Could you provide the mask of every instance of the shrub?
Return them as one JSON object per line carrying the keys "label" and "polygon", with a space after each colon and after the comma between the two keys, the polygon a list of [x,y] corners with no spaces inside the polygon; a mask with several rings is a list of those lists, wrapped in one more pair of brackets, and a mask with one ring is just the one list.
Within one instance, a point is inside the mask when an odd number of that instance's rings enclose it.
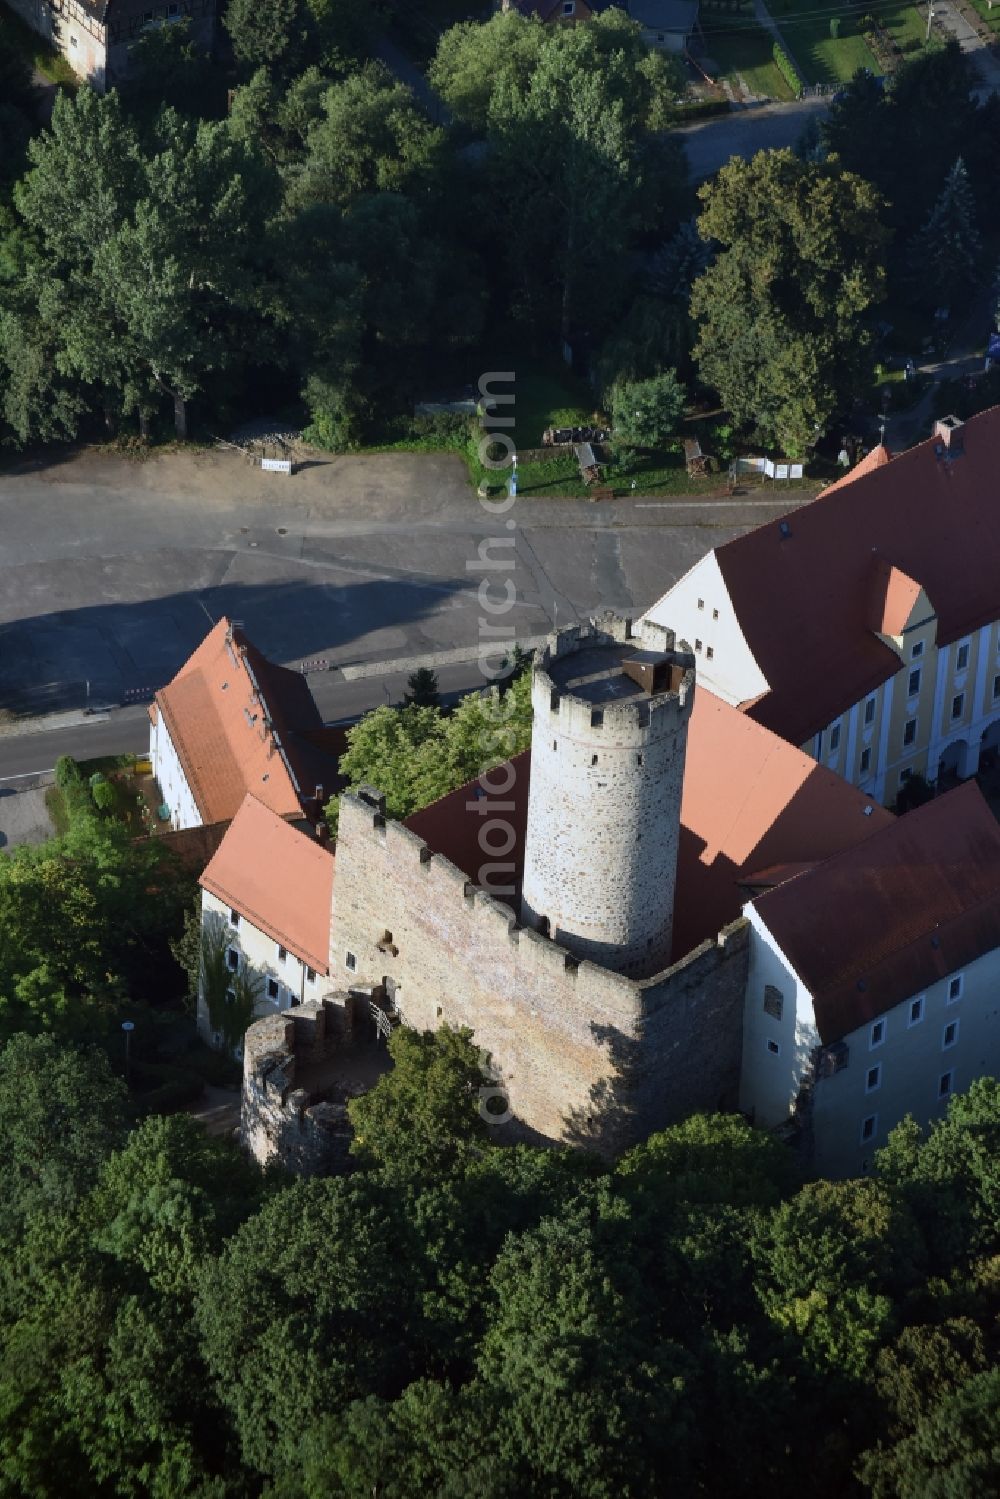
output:
{"label": "shrub", "polygon": [[204,1091],[203,1079],[190,1069],[167,1064],[132,1061],[130,1068],[130,1082],[139,1097],[138,1101],[142,1112],[147,1114],[171,1112],[199,1099]]}
{"label": "shrub", "polygon": [[103,777],[95,777],[91,783],[91,794],[94,804],[100,812],[110,812],[115,804],[116,796],[114,786]]}
{"label": "shrub", "polygon": [[778,42],[775,42],[773,48],[773,59],[781,75],[797,97],[800,93],[800,82],[796,71],[788,55]]}
{"label": "shrub", "polygon": [[79,786],[82,782],[82,774],[78,763],[72,756],[64,755],[57,759],[54,771],[56,785],[64,791],[73,786]]}

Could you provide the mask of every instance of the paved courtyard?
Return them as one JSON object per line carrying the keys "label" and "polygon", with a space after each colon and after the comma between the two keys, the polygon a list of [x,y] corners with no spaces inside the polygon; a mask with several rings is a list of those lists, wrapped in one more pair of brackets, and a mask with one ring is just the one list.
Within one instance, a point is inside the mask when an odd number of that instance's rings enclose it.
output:
{"label": "paved courtyard", "polygon": [[[520,499],[503,517],[488,514],[467,483],[463,466],[451,456],[395,454],[319,461],[292,477],[262,474],[231,453],[164,455],[139,463],[94,452],[43,465],[20,464],[0,472],[0,713],[31,714],[136,701],[168,680],[215,620],[224,614],[241,621],[260,648],[279,661],[314,668],[309,680],[327,717],[335,716],[332,683],[428,659],[442,665],[474,655],[482,625],[490,620],[479,595],[480,580],[490,579],[495,600],[510,576],[516,595],[503,620],[524,641],[600,609],[640,610],[652,602],[708,549],[806,499],[802,493],[752,494],[731,500],[633,501],[594,505],[584,501]],[[512,562],[510,571],[477,568],[482,544],[493,539],[492,557]]]}
{"label": "paved courtyard", "polygon": [[42,786],[21,790],[0,786],[0,849],[11,848],[18,845],[40,843],[53,836],[54,830],[45,802],[45,790]]}

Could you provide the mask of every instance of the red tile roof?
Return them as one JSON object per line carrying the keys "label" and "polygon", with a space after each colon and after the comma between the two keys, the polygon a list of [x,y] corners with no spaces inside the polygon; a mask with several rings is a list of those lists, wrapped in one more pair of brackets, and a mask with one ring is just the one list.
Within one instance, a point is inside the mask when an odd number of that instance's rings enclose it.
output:
{"label": "red tile roof", "polygon": [[[786,865],[788,876],[798,873],[802,866],[854,845],[894,822],[893,816],[839,777],[699,686],[689,726],[674,912],[673,957],[680,958],[737,916],[748,895],[741,885],[755,871]],[[480,833],[490,808],[514,829],[514,883],[520,888],[530,780],[530,751],[513,759],[514,778],[509,790],[477,799],[475,781],[406,819],[406,825],[434,851],[445,855],[476,883],[492,857],[481,850]]]}
{"label": "red tile roof", "polygon": [[323,784],[325,798],[331,794],[337,763],[308,737],[322,732],[322,720],[302,675],[271,663],[225,617],[219,621],[170,684],[156,694],[155,707],[165,724],[204,822],[230,821],[248,790],[283,817],[316,816],[315,787]]}
{"label": "red tile roof", "polygon": [[246,795],[224,839],[199,880],[201,885],[319,973],[328,974],[330,928],[335,858],[331,848],[302,833],[252,795]]}
{"label": "red tile roof", "polygon": [[975,782],[970,782],[880,829],[873,837],[755,899],[755,909],[813,997],[820,1038],[827,1045],[1000,945],[1000,829]]}
{"label": "red tile roof", "polygon": [[1000,461],[1000,406],[969,419],[952,438],[952,452],[934,437],[864,474],[856,474],[787,517],[787,536],[774,521],[719,548],[715,554],[741,629],[771,689],[746,709],[750,715],[796,745],[804,742],[900,669],[899,656],[870,630],[872,555],[923,587],[938,618],[938,642],[944,645],[1000,617],[1000,511],[997,472]]}

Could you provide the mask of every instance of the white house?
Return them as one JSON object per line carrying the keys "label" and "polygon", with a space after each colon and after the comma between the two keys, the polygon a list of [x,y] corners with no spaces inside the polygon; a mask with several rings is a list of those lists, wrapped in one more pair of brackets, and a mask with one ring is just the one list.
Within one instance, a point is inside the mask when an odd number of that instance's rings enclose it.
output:
{"label": "white house", "polygon": [[976,1077],[1000,1070],[1000,828],[976,785],[970,782],[876,831],[870,838],[799,874],[750,902],[745,911],[751,925],[751,951],[745,1008],[740,1107],[759,1125],[775,1128],[793,1122],[808,1135],[814,1167],[823,1176],[849,1176],[865,1171],[892,1128],[909,1112],[923,1125],[940,1116],[953,1092],[964,1090]]}
{"label": "white house", "polygon": [[302,675],[268,661],[246,638],[242,630],[223,617],[166,687],[157,692],[150,708],[150,761],[174,830],[231,820],[248,792],[281,816],[315,823],[336,781],[336,760],[323,747],[323,722]]}
{"label": "white house", "polygon": [[[261,989],[254,1018],[286,1010],[307,1000],[321,999],[327,988],[334,863],[331,847],[294,827],[254,797],[247,794],[215,854],[201,876],[203,928],[224,937],[227,968],[234,974],[248,971]],[[209,1044],[220,1045],[222,1037],[214,1026],[204,992],[199,995],[198,1026]]]}
{"label": "white house", "polygon": [[669,623],[695,650],[699,682],[877,799],[892,803],[909,776],[919,773],[934,783],[943,772],[973,775],[983,753],[1000,749],[1000,532],[994,522],[1000,491],[1000,407],[961,423],[951,417],[937,423],[931,439],[890,460],[886,449],[876,449],[857,469],[801,509],[738,538],[705,557],[647,612],[652,619]]}

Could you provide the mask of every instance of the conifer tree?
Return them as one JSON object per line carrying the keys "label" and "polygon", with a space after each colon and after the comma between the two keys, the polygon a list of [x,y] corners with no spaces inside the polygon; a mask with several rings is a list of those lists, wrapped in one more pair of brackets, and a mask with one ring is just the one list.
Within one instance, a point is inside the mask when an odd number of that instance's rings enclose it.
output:
{"label": "conifer tree", "polygon": [[981,241],[976,221],[975,202],[963,159],[959,156],[947,175],[942,191],[922,228],[912,241],[908,258],[911,281],[917,293],[924,301],[947,305],[955,294],[961,295],[974,287],[981,278]]}

